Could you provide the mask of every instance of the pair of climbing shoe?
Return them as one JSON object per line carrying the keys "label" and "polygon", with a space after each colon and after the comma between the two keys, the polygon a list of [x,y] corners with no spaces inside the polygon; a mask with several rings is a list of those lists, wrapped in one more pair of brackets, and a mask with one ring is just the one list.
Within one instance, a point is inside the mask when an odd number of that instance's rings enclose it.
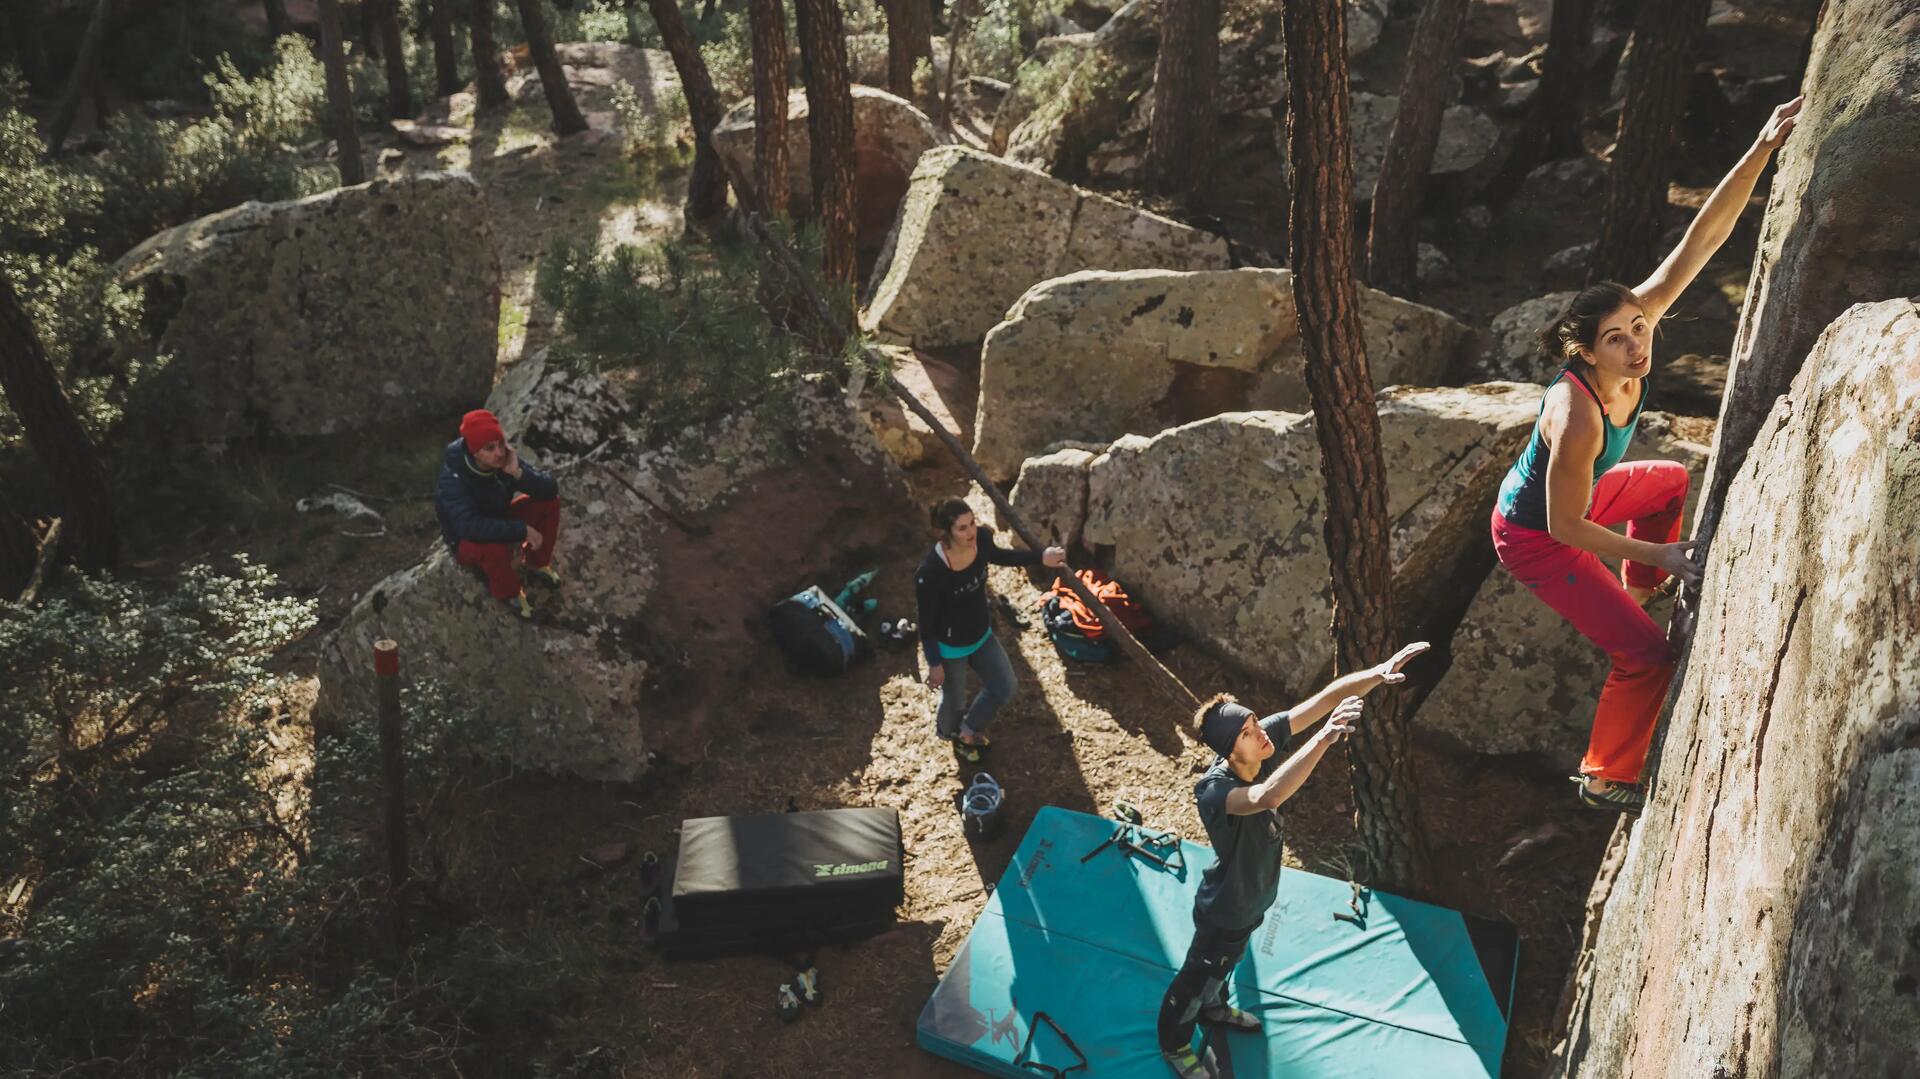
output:
{"label": "pair of climbing shoe", "polygon": [[1644,808],[1646,793],[1643,786],[1610,781],[1605,791],[1595,792],[1587,786],[1588,776],[1577,774],[1568,778],[1577,785],[1578,797],[1581,803],[1588,808],[1612,810],[1637,817]]}
{"label": "pair of climbing shoe", "polygon": [[[501,601],[509,615],[523,622],[531,622],[535,619],[533,609],[523,588],[517,595]],[[558,589],[562,579],[550,565],[545,567],[523,567],[526,578],[549,589]]]}
{"label": "pair of climbing shoe", "polygon": [[785,1022],[791,1022],[797,1019],[801,1013],[803,1004],[807,1006],[819,1006],[822,1000],[816,967],[809,967],[796,973],[792,982],[782,982],[777,991],[777,1008],[780,1018]]}

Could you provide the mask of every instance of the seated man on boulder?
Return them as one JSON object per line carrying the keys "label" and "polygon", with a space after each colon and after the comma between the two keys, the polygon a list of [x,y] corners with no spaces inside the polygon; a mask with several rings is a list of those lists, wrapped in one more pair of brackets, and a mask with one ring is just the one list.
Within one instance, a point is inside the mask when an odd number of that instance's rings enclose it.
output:
{"label": "seated man on boulder", "polygon": [[447,447],[435,490],[436,510],[443,538],[459,564],[474,568],[486,579],[492,596],[506,605],[510,615],[529,621],[533,613],[512,560],[516,548],[523,554],[527,574],[535,581],[557,588],[560,578],[552,566],[560,513],[557,482],[548,475],[520,461],[493,413],[483,409],[469,412],[461,419],[460,436]]}

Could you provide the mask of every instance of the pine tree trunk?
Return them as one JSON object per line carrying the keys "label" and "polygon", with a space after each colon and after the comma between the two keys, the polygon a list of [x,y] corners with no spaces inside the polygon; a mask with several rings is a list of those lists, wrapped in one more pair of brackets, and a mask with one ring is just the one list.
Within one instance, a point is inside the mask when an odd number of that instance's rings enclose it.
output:
{"label": "pine tree trunk", "polygon": [[567,82],[564,69],[557,57],[542,7],[543,0],[516,0],[529,51],[540,76],[543,90],[553,116],[552,129],[562,137],[586,130],[588,125],[578,107]]}
{"label": "pine tree trunk", "polygon": [[1589,270],[1589,280],[1614,280],[1633,284],[1655,267],[1657,241],[1663,231],[1672,151],[1685,111],[1694,61],[1711,0],[1664,0],[1642,6],[1634,31],[1632,64],[1612,158],[1605,207]]}
{"label": "pine tree trunk", "polygon": [[1548,46],[1543,72],[1532,107],[1543,130],[1545,158],[1553,160],[1580,155],[1585,150],[1581,135],[1587,57],[1592,44],[1594,0],[1554,0]]}
{"label": "pine tree trunk", "polygon": [[1417,224],[1447,102],[1446,97],[1469,5],[1467,0],[1428,0],[1420,11],[1401,84],[1397,113],[1386,144],[1372,202],[1367,257],[1367,276],[1370,286],[1409,300],[1418,296]]}
{"label": "pine tree trunk", "polygon": [[[1344,673],[1387,660],[1393,652],[1395,626],[1387,524],[1385,472],[1377,414],[1358,315],[1352,248],[1352,171],[1344,8],[1339,4],[1290,2],[1283,6],[1284,59],[1291,94],[1286,109],[1292,199],[1289,221],[1290,262],[1306,362],[1305,370],[1328,490],[1324,533],[1331,563],[1335,670]],[[1399,694],[1390,691],[1370,697],[1367,712],[1348,744],[1358,830],[1374,885],[1416,897],[1428,891],[1430,864],[1413,782],[1409,733]]]}
{"label": "pine tree trunk", "polygon": [[785,19],[780,0],[750,0],[749,12],[752,52],[752,75],[755,109],[755,161],[753,178],[761,212],[770,219],[788,216],[789,181],[787,65],[788,53]]}
{"label": "pine tree trunk", "polygon": [[412,117],[413,111],[404,44],[400,27],[398,0],[362,0],[375,5],[373,13],[381,43],[388,90],[388,105],[390,118],[398,120]]}
{"label": "pine tree trunk", "polygon": [[810,167],[815,203],[815,215],[823,231],[822,273],[829,284],[852,287],[857,275],[857,222],[854,203],[854,145],[852,104],[845,51],[845,34],[841,14],[836,0],[797,0],[797,25],[809,111]]}
{"label": "pine tree trunk", "polygon": [[695,153],[689,183],[685,215],[689,225],[712,220],[726,212],[728,180],[711,143],[711,134],[721,119],[722,109],[703,59],[681,16],[676,0],[647,0],[648,7],[676,68],[687,101],[695,137]]}
{"label": "pine tree trunk", "polygon": [[285,0],[262,0],[270,37],[275,40],[290,32],[290,22],[285,5]]}
{"label": "pine tree trunk", "polygon": [[474,0],[471,6],[470,41],[476,68],[476,109],[483,112],[506,106],[509,100],[498,45],[495,38],[493,23],[494,16],[491,0]]}
{"label": "pine tree trunk", "polygon": [[113,0],[97,0],[83,35],[76,60],[49,126],[45,142],[49,156],[58,155],[75,119],[82,97],[90,88],[111,12]]}
{"label": "pine tree trunk", "polygon": [[1154,71],[1148,145],[1144,163],[1146,176],[1156,190],[1195,201],[1203,194],[1218,122],[1215,99],[1218,76],[1220,13],[1219,0],[1178,0],[1162,5],[1161,40]]}
{"label": "pine tree trunk", "polygon": [[338,0],[318,0],[322,61],[325,74],[328,123],[336,142],[337,160],[342,186],[352,186],[365,182],[365,172],[355,126],[351,88],[345,62]]}
{"label": "pine tree trunk", "polygon": [[25,431],[27,442],[65,501],[64,514],[72,539],[69,549],[76,563],[93,571],[110,568],[117,561],[118,537],[110,489],[99,454],[76,413],[8,276],[0,273],[0,388]]}
{"label": "pine tree trunk", "polygon": [[436,95],[445,98],[459,92],[461,88],[458,73],[450,0],[426,0],[428,8],[428,23],[434,51]]}
{"label": "pine tree trunk", "polygon": [[888,87],[890,92],[906,100],[921,103],[923,99],[915,93],[914,74],[920,60],[932,61],[932,10],[926,0],[884,0],[888,39]]}

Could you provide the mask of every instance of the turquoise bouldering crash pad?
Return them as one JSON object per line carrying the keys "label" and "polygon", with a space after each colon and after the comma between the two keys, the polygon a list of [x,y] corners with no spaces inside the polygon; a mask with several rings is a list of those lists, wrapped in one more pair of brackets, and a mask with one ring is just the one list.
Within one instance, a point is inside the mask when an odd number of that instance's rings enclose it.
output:
{"label": "turquoise bouldering crash pad", "polygon": [[[1120,827],[1115,821],[1047,806],[1039,813],[966,940],[921,1013],[917,1039],[924,1048],[992,1075],[1030,1077],[1087,1064],[1073,1076],[1159,1078],[1168,1074],[1153,1033],[1159,1004],[1192,939],[1192,897],[1213,852],[1190,842],[1156,849],[1167,865],[1110,844],[1086,858]],[[1364,891],[1357,901],[1349,883],[1289,869],[1281,875],[1280,893],[1235,973],[1233,1003],[1263,1020],[1260,1034],[1213,1034],[1211,1043],[1224,1074],[1244,1077],[1276,1074],[1323,1079],[1382,1076],[1497,1076],[1505,1043],[1517,953],[1513,928],[1380,892]]]}

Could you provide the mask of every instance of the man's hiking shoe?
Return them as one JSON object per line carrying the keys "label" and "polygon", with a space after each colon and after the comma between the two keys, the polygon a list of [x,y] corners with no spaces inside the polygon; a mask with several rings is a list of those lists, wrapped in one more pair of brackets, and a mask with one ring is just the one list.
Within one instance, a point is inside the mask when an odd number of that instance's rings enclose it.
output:
{"label": "man's hiking shoe", "polygon": [[1579,801],[1588,808],[1609,809],[1635,816],[1641,814],[1645,801],[1645,791],[1641,786],[1612,782],[1605,791],[1595,792],[1589,789],[1586,783],[1587,777],[1578,775],[1570,777],[1577,785]]}
{"label": "man's hiking shoe", "polygon": [[969,764],[981,764],[985,758],[985,752],[988,747],[986,743],[971,744],[956,738],[951,741],[956,756],[962,761]]}
{"label": "man's hiking shoe", "polygon": [[1225,1004],[1215,1003],[1202,1008],[1198,1016],[1198,1021],[1204,1025],[1251,1033],[1261,1031],[1261,1023],[1255,1016]]}
{"label": "man's hiking shoe", "polygon": [[1219,1071],[1210,1049],[1198,1054],[1189,1046],[1176,1051],[1163,1051],[1161,1055],[1180,1079],[1218,1079]]}
{"label": "man's hiking shoe", "polygon": [[508,613],[512,616],[524,622],[531,622],[533,618],[533,610],[524,592],[502,601]]}
{"label": "man's hiking shoe", "polygon": [[527,578],[533,582],[549,588],[558,588],[561,583],[560,575],[551,566],[533,567],[523,567]]}

